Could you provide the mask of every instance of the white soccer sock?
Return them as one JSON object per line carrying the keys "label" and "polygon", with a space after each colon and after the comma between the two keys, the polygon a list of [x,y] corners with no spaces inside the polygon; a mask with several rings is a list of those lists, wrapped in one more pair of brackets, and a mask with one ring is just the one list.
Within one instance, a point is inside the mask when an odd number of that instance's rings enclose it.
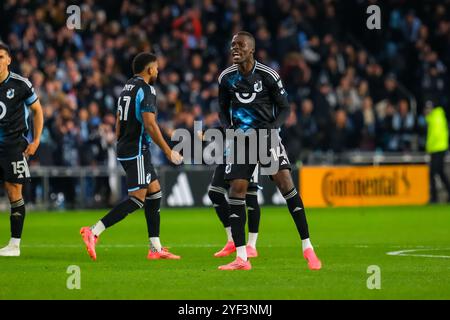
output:
{"label": "white soccer sock", "polygon": [[309,248],[313,249],[313,247],[311,243],[309,238],[307,239],[302,240],[302,247],[303,251],[304,251]]}
{"label": "white soccer sock", "polygon": [[233,241],[231,229],[231,227],[229,227],[225,228],[225,229],[227,236],[228,242]]}
{"label": "white soccer sock", "polygon": [[162,248],[162,246],[160,242],[160,238],[158,237],[151,237],[150,240],[150,242],[152,249],[156,250],[157,252],[161,252]]}
{"label": "white soccer sock", "polygon": [[247,261],[247,255],[246,246],[241,246],[236,248],[237,252],[237,257],[239,257],[245,261]]}
{"label": "white soccer sock", "polygon": [[249,233],[248,236],[248,241],[247,245],[252,246],[250,247],[256,248],[256,244],[258,236],[258,233]]}
{"label": "white soccer sock", "polygon": [[19,238],[11,238],[9,242],[10,247],[11,246],[15,246],[19,247],[20,245],[21,239]]}
{"label": "white soccer sock", "polygon": [[91,229],[92,233],[96,236],[98,237],[106,228],[102,221],[100,219]]}

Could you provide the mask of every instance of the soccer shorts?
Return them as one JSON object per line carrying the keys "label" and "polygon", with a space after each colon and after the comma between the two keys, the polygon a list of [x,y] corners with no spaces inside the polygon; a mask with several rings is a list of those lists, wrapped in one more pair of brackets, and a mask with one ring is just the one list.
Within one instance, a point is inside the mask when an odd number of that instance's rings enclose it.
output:
{"label": "soccer shorts", "polygon": [[0,181],[8,182],[12,183],[23,184],[30,181],[30,173],[27,161],[22,151],[7,151],[9,152],[0,155]]}
{"label": "soccer shorts", "polygon": [[150,183],[158,179],[158,176],[151,162],[151,155],[149,151],[143,151],[142,155],[134,159],[128,160],[121,160],[120,162],[126,174],[126,179],[128,192],[135,191],[141,189],[146,189]]}
{"label": "soccer shorts", "polygon": [[[277,141],[275,146],[271,146],[270,137],[266,134],[267,142],[262,151],[263,146],[257,143],[257,154],[256,159],[261,168],[261,173],[264,175],[270,175],[271,180],[274,174],[284,169],[291,170],[291,166],[284,146],[281,141],[281,139],[277,132]],[[249,140],[246,140],[244,146],[240,145],[239,148],[245,149],[245,164],[227,164],[225,167],[225,174],[224,176],[225,180],[245,179],[250,180],[256,167],[256,163],[251,163],[249,160],[249,156],[250,152],[255,152],[255,150],[251,150]],[[263,151],[266,155],[266,159],[261,159],[260,156]],[[270,157],[270,162],[264,164],[263,160],[269,159]],[[235,148],[236,155],[238,147],[236,143]]]}
{"label": "soccer shorts", "polygon": [[[228,181],[225,178],[225,172],[226,164],[221,164],[216,167],[212,179],[211,186],[217,188],[225,193],[226,193],[230,186]],[[247,193],[252,194],[256,193],[260,187],[258,186],[259,176],[259,168],[260,167],[256,166],[249,181],[249,185],[248,188]]]}

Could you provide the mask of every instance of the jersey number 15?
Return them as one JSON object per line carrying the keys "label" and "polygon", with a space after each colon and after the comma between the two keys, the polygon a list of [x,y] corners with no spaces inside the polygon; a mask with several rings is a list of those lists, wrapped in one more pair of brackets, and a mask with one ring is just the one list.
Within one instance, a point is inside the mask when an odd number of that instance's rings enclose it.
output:
{"label": "jersey number 15", "polygon": [[[127,121],[128,116],[129,106],[131,101],[131,97],[129,96],[122,96],[124,97],[119,97],[118,104],[119,120],[122,121]],[[123,108],[122,103],[123,102],[125,102],[125,106]]]}

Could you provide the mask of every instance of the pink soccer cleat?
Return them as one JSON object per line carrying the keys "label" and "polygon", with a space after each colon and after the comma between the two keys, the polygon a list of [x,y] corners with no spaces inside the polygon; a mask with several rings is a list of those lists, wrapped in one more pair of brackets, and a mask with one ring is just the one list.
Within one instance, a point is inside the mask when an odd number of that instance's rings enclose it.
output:
{"label": "pink soccer cleat", "polygon": [[88,253],[92,260],[96,261],[96,255],[95,246],[98,240],[98,237],[94,235],[89,227],[85,227],[81,228],[80,233],[85,244],[86,244],[86,248]]}
{"label": "pink soccer cleat", "polygon": [[224,248],[214,254],[215,257],[224,257],[228,256],[236,251],[236,249],[235,245],[233,241],[228,241]]}
{"label": "pink soccer cleat", "polygon": [[249,270],[252,268],[249,260],[245,261],[242,258],[238,257],[234,260],[234,261],[226,265],[219,266],[218,269],[221,270]]}
{"label": "pink soccer cleat", "polygon": [[181,259],[181,257],[177,255],[170,253],[167,248],[162,248],[162,250],[160,252],[156,251],[154,252],[150,250],[149,251],[147,258],[147,259],[151,260],[164,259],[177,260]]}
{"label": "pink soccer cleat", "polygon": [[321,262],[316,255],[313,249],[309,248],[303,252],[304,257],[308,262],[308,266],[310,270],[320,270],[322,266]]}
{"label": "pink soccer cleat", "polygon": [[249,258],[254,258],[258,257],[258,253],[256,249],[256,248],[253,247],[249,245],[246,246],[247,256]]}

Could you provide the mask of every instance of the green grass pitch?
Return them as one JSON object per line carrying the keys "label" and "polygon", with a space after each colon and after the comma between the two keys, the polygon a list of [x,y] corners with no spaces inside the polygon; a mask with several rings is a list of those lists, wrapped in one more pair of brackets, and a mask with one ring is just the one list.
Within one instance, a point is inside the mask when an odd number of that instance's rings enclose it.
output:
{"label": "green grass pitch", "polygon": [[[237,299],[450,299],[450,206],[438,205],[418,207],[402,207],[311,209],[307,211],[312,241],[324,265],[321,271],[311,272],[301,254],[300,240],[286,207],[263,207],[258,245],[260,257],[252,259],[253,270],[249,271],[218,271],[218,265],[230,262],[231,258],[214,258],[212,254],[225,244],[225,234],[212,208],[200,209],[161,209],[161,238],[163,244],[182,257],[179,261],[150,261],[146,259],[148,239],[142,209],[102,234],[97,250],[98,261],[90,261],[78,232],[81,226],[91,225],[104,215],[105,211],[82,211],[59,213],[31,213],[27,215],[22,246],[22,256],[17,258],[0,257],[0,299]],[[81,271],[81,290],[68,290],[66,284],[68,277],[67,268],[71,265],[78,265]],[[371,265],[379,265],[381,272],[381,290],[368,290],[366,280],[371,276],[366,269]],[[0,214],[0,244],[5,244],[9,237],[9,214]],[[388,251],[416,250],[404,253],[409,255],[387,255]]]}

